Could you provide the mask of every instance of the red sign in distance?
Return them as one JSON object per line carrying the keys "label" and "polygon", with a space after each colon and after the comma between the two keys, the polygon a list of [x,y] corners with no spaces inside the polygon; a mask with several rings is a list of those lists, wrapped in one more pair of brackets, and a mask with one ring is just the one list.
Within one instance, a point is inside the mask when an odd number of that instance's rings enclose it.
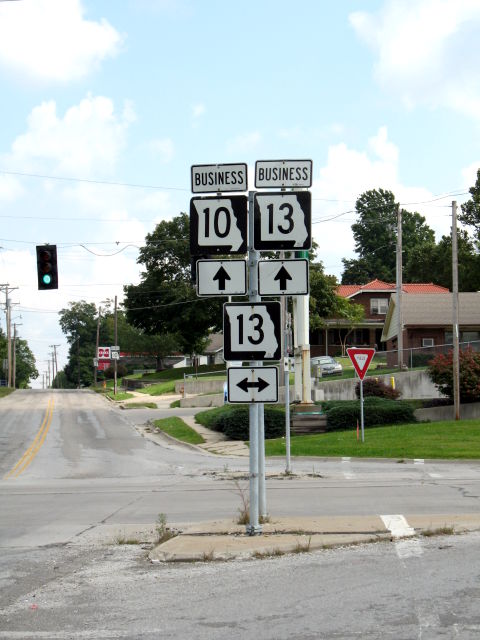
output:
{"label": "red sign in distance", "polygon": [[361,381],[363,381],[364,378],[375,353],[375,348],[354,348],[348,348],[347,351],[349,357]]}

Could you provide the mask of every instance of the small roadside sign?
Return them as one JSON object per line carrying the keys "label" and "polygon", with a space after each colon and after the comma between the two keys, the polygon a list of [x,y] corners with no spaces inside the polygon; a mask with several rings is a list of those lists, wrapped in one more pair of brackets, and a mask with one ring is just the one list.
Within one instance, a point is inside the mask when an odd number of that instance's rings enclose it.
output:
{"label": "small roadside sign", "polygon": [[120,358],[120,356],[119,351],[111,351],[111,359],[114,360],[119,360]]}
{"label": "small roadside sign", "polygon": [[227,401],[230,403],[278,403],[278,371],[277,367],[230,367],[227,372]]}
{"label": "small roadside sign", "polygon": [[215,193],[244,191],[248,190],[247,163],[237,163],[235,164],[225,164],[193,165],[191,168],[191,189],[192,193]]}
{"label": "small roadside sign", "polygon": [[214,197],[192,198],[190,202],[190,255],[229,254],[244,254],[247,250],[247,220],[248,216],[247,197],[242,195],[236,195],[228,197]]}
{"label": "small roadside sign", "polygon": [[375,348],[354,348],[348,348],[347,351],[349,357],[361,381],[363,381],[375,353]]}
{"label": "small roadside sign", "polygon": [[224,303],[223,327],[224,341],[224,361],[276,361],[281,359],[281,316],[280,303],[276,301],[268,301],[256,303]]}
{"label": "small roadside sign", "polygon": [[298,192],[285,192],[255,193],[254,200],[254,248],[261,251],[278,250],[307,250],[311,248],[311,194],[308,190]]}
{"label": "small roadside sign", "polygon": [[203,260],[201,259],[197,261],[197,296],[215,296],[246,295],[247,291],[247,268],[245,260]]}
{"label": "small roadside sign", "polygon": [[255,188],[298,188],[302,187],[309,188],[312,184],[312,160],[260,160],[255,163]]}
{"label": "small roadside sign", "polygon": [[93,358],[93,365],[94,367],[98,367],[99,362],[98,359],[99,358]]}
{"label": "small roadside sign", "polygon": [[309,280],[308,271],[308,259],[293,259],[291,260],[271,260],[259,261],[258,266],[258,288],[260,296],[295,295],[307,295],[309,290],[308,285]]}
{"label": "small roadside sign", "polygon": [[110,359],[111,357],[111,351],[110,347],[98,347],[97,356],[98,359]]}

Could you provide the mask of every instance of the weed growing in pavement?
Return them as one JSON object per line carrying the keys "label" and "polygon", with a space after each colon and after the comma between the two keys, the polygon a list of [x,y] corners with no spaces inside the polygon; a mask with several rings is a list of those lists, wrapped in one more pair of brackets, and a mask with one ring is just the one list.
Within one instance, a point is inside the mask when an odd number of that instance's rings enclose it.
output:
{"label": "weed growing in pavement", "polygon": [[311,543],[311,536],[309,536],[308,541],[304,542],[302,542],[298,541],[293,553],[299,553],[308,552],[310,551]]}
{"label": "weed growing in pavement", "polygon": [[208,562],[213,560],[214,556],[214,552],[215,551],[211,550],[208,552],[204,552],[202,557],[202,561],[204,562]]}
{"label": "weed growing in pavement", "polygon": [[165,542],[177,535],[176,533],[167,527],[167,517],[165,513],[160,513],[157,518],[156,530],[157,532],[158,538],[157,542],[160,544]]}
{"label": "weed growing in pavement", "polygon": [[242,525],[246,525],[250,522],[249,509],[249,503],[248,488],[241,486],[238,480],[234,480],[236,492],[239,496],[241,501],[241,505],[238,509],[238,515],[236,523]]}
{"label": "weed growing in pavement", "polygon": [[252,555],[253,558],[258,559],[263,559],[273,557],[279,557],[285,555],[285,551],[284,553],[280,548],[272,548],[274,549],[263,551],[258,551],[260,550],[255,551]]}
{"label": "weed growing in pavement", "polygon": [[453,526],[445,525],[436,529],[429,529],[422,531],[421,535],[424,537],[429,537],[445,535],[454,535],[455,531]]}

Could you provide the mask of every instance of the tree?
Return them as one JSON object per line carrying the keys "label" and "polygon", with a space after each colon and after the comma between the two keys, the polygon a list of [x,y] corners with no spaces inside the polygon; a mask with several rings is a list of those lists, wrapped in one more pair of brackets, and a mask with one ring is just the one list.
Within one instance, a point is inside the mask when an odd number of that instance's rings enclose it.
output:
{"label": "tree", "polygon": [[[464,350],[460,350],[459,358],[460,380],[460,398],[461,402],[468,402],[477,401],[480,397],[480,354],[470,347]],[[431,360],[428,366],[428,372],[430,377],[441,393],[453,400],[453,351],[451,350],[446,354],[440,354]]]}
{"label": "tree", "polygon": [[[404,281],[409,282],[434,282],[449,289],[452,287],[452,240],[451,235],[446,235],[435,245],[426,247],[416,248],[410,255],[408,261],[404,266]],[[465,230],[457,230],[458,261],[458,275],[459,291],[478,291],[480,287],[480,257],[477,251],[475,243]]]}
{"label": "tree", "polygon": [[[15,388],[27,388],[30,380],[38,378],[39,374],[35,364],[35,359],[33,354],[28,345],[27,341],[17,338],[15,341],[15,354],[16,360],[15,383]],[[0,363],[7,359],[7,338],[0,327]],[[6,378],[6,370],[4,374]]]}
{"label": "tree", "polygon": [[29,380],[38,378],[39,374],[35,364],[35,357],[30,349],[26,340],[17,338],[15,341],[16,367],[15,378],[15,384],[16,388],[28,388]]}
{"label": "tree", "polygon": [[[394,195],[391,191],[380,189],[365,192],[357,199],[355,208],[360,220],[352,225],[352,229],[355,242],[355,252],[360,256],[356,259],[343,259],[344,269],[342,276],[342,284],[363,284],[375,278],[389,282],[395,281],[396,269],[397,207]],[[402,234],[403,254],[404,262],[408,261],[410,254],[420,247],[428,247],[435,244],[434,232],[426,223],[424,217],[417,213],[412,213],[402,209]]]}
{"label": "tree", "polygon": [[340,340],[342,347],[342,354],[345,355],[347,338],[364,318],[364,306],[354,303],[336,294],[338,283],[334,276],[326,275],[323,270],[323,263],[310,264],[310,327],[312,331],[327,327],[327,320],[335,320],[337,329],[339,330]]}
{"label": "tree", "polygon": [[66,336],[69,347],[68,361],[64,370],[69,386],[90,386],[93,381],[93,358],[95,354],[97,322],[98,313],[95,304],[84,301],[69,303],[70,307],[59,311],[61,329]]}
{"label": "tree", "polygon": [[203,350],[207,342],[209,332],[222,328],[222,308],[223,300],[210,298],[201,299],[197,297],[194,285],[191,280],[191,260],[189,250],[189,218],[184,212],[170,221],[163,221],[158,224],[153,233],[147,235],[145,245],[140,251],[138,262],[146,267],[141,276],[141,283],[137,285],[128,285],[124,287],[126,298],[126,317],[128,321],[147,335],[162,335],[169,334],[175,337],[183,352],[192,355]]}
{"label": "tree", "polygon": [[478,241],[480,238],[480,167],[477,171],[477,178],[474,186],[469,189],[469,192],[471,196],[471,199],[461,205],[462,212],[459,216],[460,221],[465,224],[474,227],[474,232]]}

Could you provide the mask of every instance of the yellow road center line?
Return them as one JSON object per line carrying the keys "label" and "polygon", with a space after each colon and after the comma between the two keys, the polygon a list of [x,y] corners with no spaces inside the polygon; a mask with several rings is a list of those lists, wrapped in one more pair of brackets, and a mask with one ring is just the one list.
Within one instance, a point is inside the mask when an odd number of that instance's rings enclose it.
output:
{"label": "yellow road center line", "polygon": [[36,435],[34,440],[31,445],[8,474],[3,477],[7,479],[12,476],[17,477],[29,466],[37,454],[44,442],[50,426],[53,415],[54,399],[50,398],[42,423],[39,430]]}

